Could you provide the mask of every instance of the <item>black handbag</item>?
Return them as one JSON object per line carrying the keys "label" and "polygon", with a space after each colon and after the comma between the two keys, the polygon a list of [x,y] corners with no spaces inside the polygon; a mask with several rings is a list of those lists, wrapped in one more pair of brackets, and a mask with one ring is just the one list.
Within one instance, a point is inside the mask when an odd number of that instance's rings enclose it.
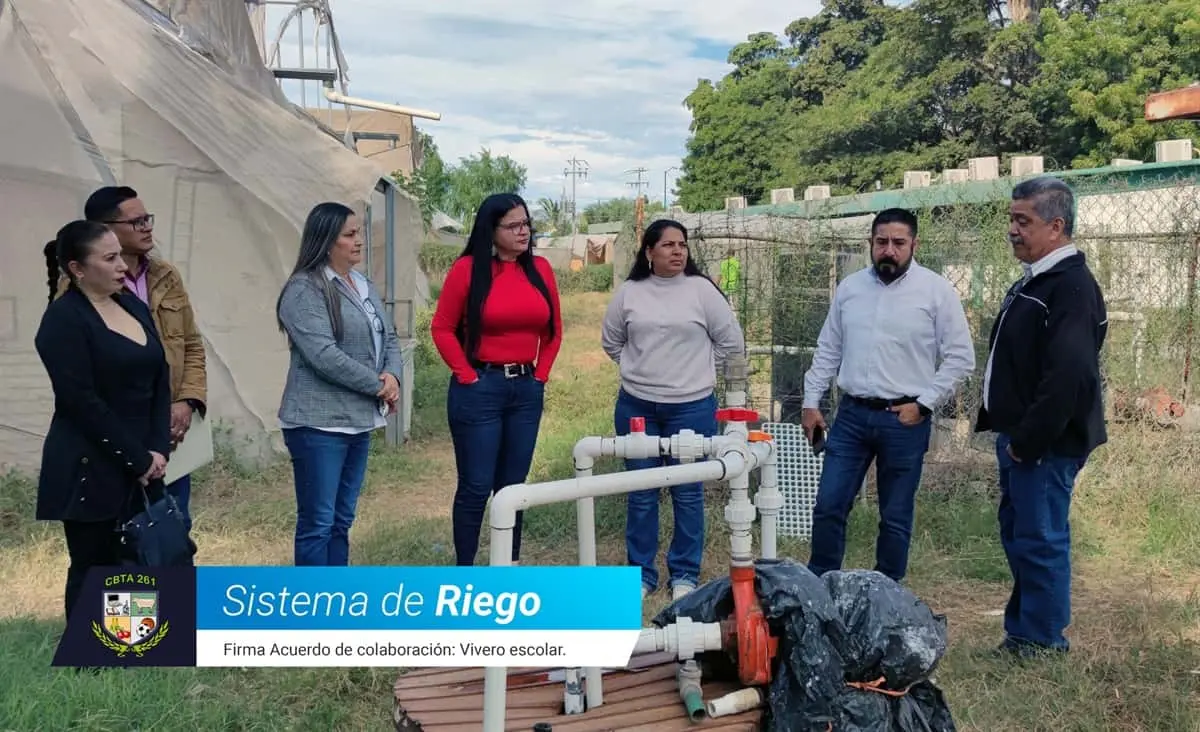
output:
{"label": "black handbag", "polygon": [[139,490],[143,501],[144,509],[119,525],[118,531],[123,564],[133,566],[156,567],[192,566],[197,547],[191,539],[182,513],[173,497],[164,489],[160,500],[151,503],[145,487],[139,484]]}

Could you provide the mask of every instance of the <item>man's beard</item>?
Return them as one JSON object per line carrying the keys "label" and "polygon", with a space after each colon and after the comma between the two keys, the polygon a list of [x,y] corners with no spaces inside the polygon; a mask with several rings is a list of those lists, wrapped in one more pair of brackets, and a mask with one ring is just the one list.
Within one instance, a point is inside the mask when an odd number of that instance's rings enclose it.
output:
{"label": "man's beard", "polygon": [[911,261],[901,266],[896,260],[889,257],[884,257],[874,263],[874,268],[880,280],[889,284],[903,275],[909,267]]}

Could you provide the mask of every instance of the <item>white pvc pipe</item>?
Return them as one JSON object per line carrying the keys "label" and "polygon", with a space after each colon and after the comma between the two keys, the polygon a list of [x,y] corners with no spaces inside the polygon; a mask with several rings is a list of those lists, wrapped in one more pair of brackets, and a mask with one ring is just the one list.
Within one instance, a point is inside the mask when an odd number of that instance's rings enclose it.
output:
{"label": "white pvc pipe", "polygon": [[[577,527],[580,566],[595,566],[597,562],[594,501],[593,497],[583,497],[576,501]],[[598,707],[603,703],[602,680],[602,670],[598,667],[588,667],[584,669],[586,704],[587,710]],[[588,457],[584,460],[576,462],[576,477],[581,479],[592,476],[592,459]]]}
{"label": "white pvc pipe", "polygon": [[777,531],[778,515],[784,504],[784,498],[778,487],[777,460],[777,450],[773,444],[768,443],[771,448],[766,460],[762,464],[760,470],[760,486],[755,498],[755,504],[761,517],[761,556],[765,559],[777,559]]}
{"label": "white pvc pipe", "polygon": [[442,115],[436,112],[355,97],[346,96],[339,93],[330,88],[326,87],[323,94],[330,102],[394,113],[398,114],[435,120],[441,120]]}
{"label": "white pvc pipe", "polygon": [[762,691],[756,687],[748,687],[709,701],[706,705],[709,718],[716,718],[738,714],[757,708],[762,704],[764,699]]}
{"label": "white pvc pipe", "polygon": [[[745,455],[732,449],[719,457],[702,462],[531,484],[514,484],[503,488],[493,496],[489,510],[489,522],[491,527],[490,558],[492,566],[511,566],[512,544],[516,513],[537,506],[589,497],[625,494],[640,490],[716,480],[726,480],[756,468],[766,457],[766,450],[755,449],[761,443],[755,443]],[[483,732],[503,732],[506,724],[507,667],[485,667]]]}

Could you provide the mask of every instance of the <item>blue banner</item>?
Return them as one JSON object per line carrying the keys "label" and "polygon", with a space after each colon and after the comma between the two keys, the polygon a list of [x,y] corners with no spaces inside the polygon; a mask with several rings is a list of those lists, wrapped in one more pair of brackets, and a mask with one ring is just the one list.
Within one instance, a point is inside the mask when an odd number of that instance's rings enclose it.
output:
{"label": "blue banner", "polygon": [[202,566],[196,568],[196,630],[494,630],[498,631],[601,630],[639,630],[642,626],[641,576],[639,567],[484,567],[366,567],[278,567]]}

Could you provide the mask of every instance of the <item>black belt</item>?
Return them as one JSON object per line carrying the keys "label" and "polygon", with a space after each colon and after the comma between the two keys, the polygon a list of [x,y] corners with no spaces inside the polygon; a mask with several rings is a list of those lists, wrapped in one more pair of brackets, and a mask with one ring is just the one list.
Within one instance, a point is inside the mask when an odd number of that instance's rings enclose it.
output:
{"label": "black belt", "polygon": [[855,403],[872,410],[885,410],[892,407],[915,403],[917,402],[917,398],[908,396],[891,399],[860,397],[847,394],[845,398]]}
{"label": "black belt", "polygon": [[510,379],[532,374],[535,366],[531,363],[495,363],[479,362],[474,364],[474,367],[485,370],[495,370],[502,371],[505,377]]}

